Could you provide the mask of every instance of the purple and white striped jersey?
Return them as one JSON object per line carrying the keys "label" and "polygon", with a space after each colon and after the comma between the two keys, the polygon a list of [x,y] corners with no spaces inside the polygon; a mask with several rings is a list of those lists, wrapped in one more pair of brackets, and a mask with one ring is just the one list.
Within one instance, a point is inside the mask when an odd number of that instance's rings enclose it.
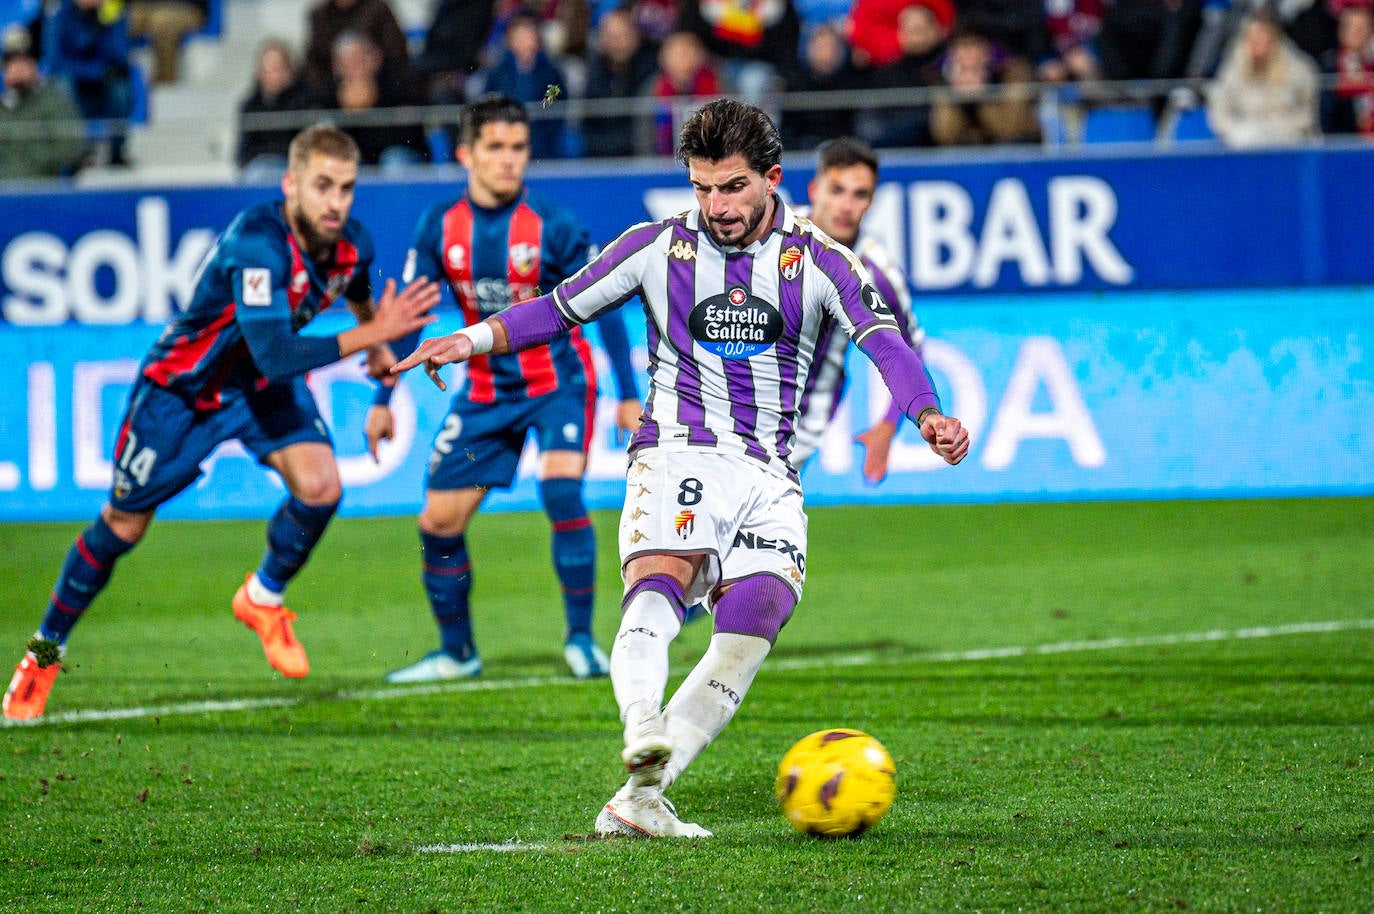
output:
{"label": "purple and white striped jersey", "polygon": [[[812,370],[804,389],[800,414],[797,425],[794,463],[801,463],[816,450],[827,427],[834,418],[845,390],[847,378],[846,366],[850,339],[833,323],[823,329],[818,347],[820,354],[813,363]],[[913,348],[918,351],[926,336],[916,317],[907,282],[900,267],[883,245],[869,235],[860,239],[854,250],[880,293],[892,308],[900,329]],[[900,420],[900,410],[889,408],[887,418],[894,422]]]}
{"label": "purple and white striped jersey", "polygon": [[[874,360],[900,406],[911,417],[939,402],[918,356],[903,339],[897,319],[854,255],[777,199],[772,231],[743,249],[719,246],[702,224],[699,210],[630,228],[583,269],[556,287],[549,297],[558,322],[566,326],[588,322],[638,295],[644,303],[650,361],[651,388],[643,425],[631,442],[631,453],[647,448],[706,449],[752,456],[780,475],[797,478],[789,460],[802,396],[823,328],[832,321]],[[534,344],[553,331],[538,299],[502,314],[513,350]]]}

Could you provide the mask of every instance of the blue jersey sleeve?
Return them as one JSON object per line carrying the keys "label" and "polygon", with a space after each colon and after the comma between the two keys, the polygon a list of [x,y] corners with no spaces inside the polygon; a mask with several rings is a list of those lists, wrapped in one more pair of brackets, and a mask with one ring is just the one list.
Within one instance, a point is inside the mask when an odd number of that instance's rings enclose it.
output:
{"label": "blue jersey sleeve", "polygon": [[621,309],[613,309],[603,314],[596,323],[600,333],[603,346],[609,358],[618,400],[639,400],[635,369],[632,362],[630,342]]}
{"label": "blue jersey sleeve", "polygon": [[256,366],[268,380],[277,381],[300,375],[338,360],[340,353],[336,337],[303,337],[293,330],[287,290],[290,279],[290,268],[284,244],[274,229],[248,222],[220,243],[226,247],[225,260],[235,304],[235,317]]}
{"label": "blue jersey sleeve", "polygon": [[[443,216],[451,204],[438,203],[430,206],[422,215],[417,223],[400,279],[403,286],[423,277],[447,286],[445,273],[440,262],[440,253]],[[421,333],[417,331],[391,343],[391,347],[394,355],[399,359],[406,358],[418,345]],[[373,405],[389,405],[397,385],[385,386],[379,382],[374,390]]]}

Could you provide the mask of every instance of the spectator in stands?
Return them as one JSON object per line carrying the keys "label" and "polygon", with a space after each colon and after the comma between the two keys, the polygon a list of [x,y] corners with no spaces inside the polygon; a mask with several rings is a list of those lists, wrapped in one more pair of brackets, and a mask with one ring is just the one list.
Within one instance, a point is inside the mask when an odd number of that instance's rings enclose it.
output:
{"label": "spectator in stands", "polygon": [[[630,10],[622,7],[608,11],[599,21],[595,46],[589,58],[586,94],[589,99],[632,99],[640,96],[656,71],[655,50],[647,44]],[[631,156],[649,151],[649,143],[641,139],[637,127],[639,119],[630,114],[587,117],[582,125],[587,153],[592,156]]]}
{"label": "spectator in stands", "polygon": [[1224,58],[1218,77],[1208,89],[1208,117],[1211,128],[1218,138],[1231,147],[1252,147],[1302,142],[1318,136],[1319,75],[1315,64],[1286,37],[1276,21],[1267,15],[1257,15],[1245,21]]}
{"label": "spectator in stands", "polygon": [[769,95],[797,82],[801,33],[800,18],[791,0],[703,0],[698,3],[685,3],[680,6],[679,29],[696,34],[708,53],[712,55],[726,84],[744,100],[757,105]]}
{"label": "spectator in stands", "polygon": [[310,11],[305,58],[307,86],[319,97],[328,97],[333,94],[335,74],[332,55],[335,44],[341,35],[350,32],[364,36],[381,52],[382,62],[380,81],[392,92],[409,93],[413,90],[407,39],[393,11],[385,0],[323,0]]}
{"label": "spectator in stands", "polygon": [[678,29],[679,13],[680,5],[679,0],[624,0],[620,5],[629,10],[636,24],[648,43],[655,47],[659,46],[667,36]]}
{"label": "spectator in stands", "polygon": [[1200,23],[1187,64],[1187,76],[1210,77],[1216,73],[1222,57],[1223,50],[1229,46],[1248,17],[1259,14],[1271,16],[1295,42],[1298,48],[1317,61],[1336,46],[1336,22],[1331,10],[1322,0],[1203,0]]}
{"label": "spectator in stands", "polygon": [[[939,85],[949,36],[954,26],[954,10],[942,0],[916,0],[898,12],[898,46],[901,54],[895,61],[873,70],[870,82],[875,89],[922,89]],[[931,108],[927,102],[875,109],[865,117],[863,133],[875,147],[929,146],[932,141],[930,124]]]}
{"label": "spectator in stands", "polygon": [[153,67],[152,82],[159,84],[170,84],[178,81],[181,44],[187,35],[205,27],[208,15],[209,0],[130,0],[128,5],[130,34],[134,37],[148,39],[153,52]]}
{"label": "spectator in stands", "polygon": [[1096,40],[1101,29],[1104,5],[1112,0],[1044,0],[1046,23],[1050,44],[1050,56],[1039,63],[1038,72],[1041,80],[1060,83],[1093,81],[1102,77],[1096,46]]}
{"label": "spectator in stands", "polygon": [[960,32],[950,39],[941,74],[944,91],[937,95],[931,114],[931,131],[934,142],[939,145],[972,145],[1039,141],[1039,133],[1033,94],[1015,87],[1033,80],[1032,68],[1023,58],[1002,53],[987,37],[971,32]]}
{"label": "spectator in stands", "polygon": [[[335,82],[332,107],[344,113],[383,112],[388,109],[414,105],[416,100],[406,89],[405,83],[383,82],[383,54],[365,35],[348,31],[337,39],[331,56],[334,62]],[[354,139],[360,150],[361,164],[398,168],[429,161],[429,149],[423,128],[418,122],[402,123],[388,121],[372,124],[341,124],[342,129]]]}
{"label": "spectator in stands", "polygon": [[1348,4],[1338,12],[1338,46],[1323,58],[1323,70],[1333,78],[1335,84],[1322,93],[1322,131],[1327,134],[1358,134],[1374,138],[1374,7],[1362,4]]}
{"label": "spectator in stands", "polygon": [[[538,18],[531,11],[521,10],[511,17],[505,29],[505,52],[487,74],[483,84],[483,93],[502,95],[527,104],[544,102],[546,98],[566,98],[568,94],[563,74],[545,51]],[[563,125],[560,118],[543,116],[531,121],[531,153],[534,158],[554,158],[562,155]]]}
{"label": "spectator in stands", "polygon": [[1006,53],[1020,58],[1034,67],[1050,57],[1051,50],[1046,21],[1045,0],[957,0],[958,16],[961,28],[980,34]]}
{"label": "spectator in stands", "polygon": [[658,55],[659,67],[650,91],[652,96],[663,101],[654,118],[654,151],[661,155],[672,155],[676,148],[678,127],[695,105],[694,101],[721,93],[721,81],[712,61],[699,37],[692,32],[678,31],[667,36],[661,46]]}
{"label": "spectator in stands", "polygon": [[900,13],[907,8],[919,3],[929,9],[946,33],[951,29],[957,15],[953,0],[855,0],[844,25],[846,35],[850,43],[855,65],[861,69],[885,67],[894,63],[903,56],[898,21]]}
{"label": "spectator in stands", "polygon": [[495,7],[491,0],[439,0],[424,40],[423,49],[414,62],[414,69],[424,83],[427,96],[433,104],[461,104],[465,99],[464,87],[468,78],[482,66],[481,52],[491,33],[495,18]]}
{"label": "spectator in stands", "polygon": [[244,118],[254,115],[284,114],[322,107],[306,86],[296,66],[290,46],[284,40],[271,38],[260,44],[255,60],[255,80],[250,93],[240,105],[240,134],[236,160],[246,177],[269,177],[276,181],[285,170],[290,140],[306,125],[298,122],[277,127],[258,127],[244,126]]}
{"label": "spectator in stands", "polygon": [[108,164],[125,167],[126,120],[133,111],[134,92],[129,55],[127,19],[122,6],[101,0],[62,0],[44,30],[44,63],[49,73],[67,86],[83,118],[108,122],[97,131],[108,138]]}
{"label": "spectator in stands", "polygon": [[1116,0],[1105,5],[1097,41],[1098,56],[1104,78],[1116,81],[1178,78],[1184,75],[1203,0]]}
{"label": "spectator in stands", "polygon": [[0,45],[0,146],[5,151],[0,157],[0,180],[31,178],[54,178],[74,172],[86,153],[85,131],[80,114],[62,87],[42,78],[31,35],[23,24],[15,24],[5,29]]}
{"label": "spectator in stands", "polygon": [[[860,75],[851,63],[848,47],[839,25],[822,23],[809,30],[799,75],[796,82],[790,89],[797,92],[852,92],[862,87]],[[783,115],[783,128],[788,149],[810,149],[827,140],[855,133],[856,106],[852,100],[835,107],[812,107],[788,110]]]}

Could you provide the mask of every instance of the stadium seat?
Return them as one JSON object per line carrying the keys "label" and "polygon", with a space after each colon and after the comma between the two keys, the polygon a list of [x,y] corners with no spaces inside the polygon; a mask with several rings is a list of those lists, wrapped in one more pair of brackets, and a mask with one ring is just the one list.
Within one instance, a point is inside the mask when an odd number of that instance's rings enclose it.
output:
{"label": "stadium seat", "polygon": [[1084,143],[1106,143],[1151,142],[1155,140],[1157,131],[1153,113],[1147,106],[1095,108],[1087,110],[1084,118],[1082,139]]}
{"label": "stadium seat", "polygon": [[1176,141],[1214,141],[1216,138],[1208,122],[1205,107],[1192,107],[1177,111],[1173,123],[1171,134],[1171,138]]}

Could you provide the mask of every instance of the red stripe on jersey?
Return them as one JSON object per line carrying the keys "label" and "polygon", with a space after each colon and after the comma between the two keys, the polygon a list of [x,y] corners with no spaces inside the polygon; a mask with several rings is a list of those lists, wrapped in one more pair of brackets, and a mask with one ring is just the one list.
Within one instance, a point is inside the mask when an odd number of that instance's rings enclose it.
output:
{"label": "red stripe on jersey", "polygon": [[303,257],[299,249],[294,233],[288,235],[288,245],[291,257],[291,265],[287,288],[289,309],[293,312],[304,302],[310,287],[309,275],[306,269]]}
{"label": "red stripe on jersey", "polygon": [[[477,304],[472,270],[473,214],[469,202],[463,198],[444,214],[440,243],[440,261],[468,326],[474,325],[482,320]],[[466,367],[469,384],[469,397],[473,402],[490,403],[496,398],[489,357],[480,355],[467,360]]]}
{"label": "red stripe on jersey", "polygon": [[185,336],[177,339],[163,358],[148,365],[143,372],[145,377],[161,386],[167,386],[171,379],[193,369],[218,340],[222,331],[234,321],[236,303],[230,302],[214,320],[193,337]]}
{"label": "red stripe on jersey", "polygon": [[[512,305],[538,296],[541,268],[542,232],[542,217],[523,201],[511,213],[508,232],[508,284]],[[558,389],[558,377],[549,348],[545,345],[526,350],[518,354],[518,363],[526,385],[526,395],[534,398]]]}
{"label": "red stripe on jersey", "polygon": [[359,260],[357,247],[342,237],[336,246],[334,262],[327,272],[325,284],[325,295],[318,310],[323,311],[339,298],[353,276]]}

